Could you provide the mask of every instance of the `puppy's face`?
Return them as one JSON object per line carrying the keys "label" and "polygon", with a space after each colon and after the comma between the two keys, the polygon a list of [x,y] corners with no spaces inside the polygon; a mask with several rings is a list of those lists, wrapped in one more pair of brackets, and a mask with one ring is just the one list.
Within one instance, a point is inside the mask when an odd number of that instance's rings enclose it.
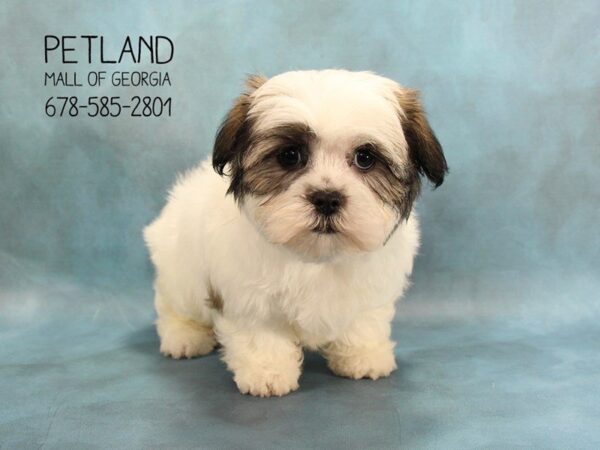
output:
{"label": "puppy's face", "polygon": [[346,252],[375,250],[385,244],[400,222],[408,218],[420,189],[420,175],[426,175],[437,187],[442,183],[447,167],[442,150],[425,117],[415,92],[402,88],[392,81],[369,73],[328,70],[290,72],[268,79],[253,77],[248,80],[248,91],[239,98],[222,125],[217,137],[213,154],[213,165],[221,175],[227,170],[230,177],[229,192],[233,194],[246,214],[270,242],[283,245],[310,259],[327,259]]}

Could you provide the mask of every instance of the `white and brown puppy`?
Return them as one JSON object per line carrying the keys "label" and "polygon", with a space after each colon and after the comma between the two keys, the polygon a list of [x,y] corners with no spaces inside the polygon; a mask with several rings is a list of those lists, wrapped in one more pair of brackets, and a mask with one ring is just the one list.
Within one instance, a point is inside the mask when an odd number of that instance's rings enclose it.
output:
{"label": "white and brown puppy", "polygon": [[209,353],[219,341],[223,348],[223,357],[240,391],[260,396],[283,395],[298,388],[304,347],[321,350],[335,374],[358,379],[386,377],[396,368],[393,343],[390,337],[395,302],[404,291],[419,243],[418,222],[411,210],[420,190],[420,175],[426,176],[436,187],[442,183],[447,167],[442,149],[426,119],[416,93],[373,73],[328,70],[288,72],[271,78],[251,77],[219,130],[211,159],[179,178],[160,216],[144,232],[157,275],[155,280],[157,323],[161,352],[174,358],[188,358]]}

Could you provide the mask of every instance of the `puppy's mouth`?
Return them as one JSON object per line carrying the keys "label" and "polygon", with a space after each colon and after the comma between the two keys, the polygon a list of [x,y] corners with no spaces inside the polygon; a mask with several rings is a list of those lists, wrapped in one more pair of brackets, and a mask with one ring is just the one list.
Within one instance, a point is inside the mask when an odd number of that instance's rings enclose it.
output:
{"label": "puppy's mouth", "polygon": [[334,225],[330,220],[326,220],[328,221],[321,222],[315,226],[312,230],[314,233],[321,234],[334,234],[338,233],[338,231]]}

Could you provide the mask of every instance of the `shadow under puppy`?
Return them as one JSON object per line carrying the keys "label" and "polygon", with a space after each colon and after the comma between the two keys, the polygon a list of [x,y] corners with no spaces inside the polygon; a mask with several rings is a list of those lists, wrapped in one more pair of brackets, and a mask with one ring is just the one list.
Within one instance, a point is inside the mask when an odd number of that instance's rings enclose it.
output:
{"label": "shadow under puppy", "polygon": [[388,376],[396,367],[390,332],[395,303],[407,285],[419,243],[418,222],[411,210],[420,190],[422,174],[438,187],[448,169],[441,147],[427,121],[416,93],[374,73],[338,70],[288,72],[269,79],[253,76],[225,119],[216,138],[211,164],[204,162],[178,179],[160,216],[145,229],[145,238],[156,270],[155,303],[161,352],[174,358],[192,357],[209,353],[218,341],[223,347],[223,358],[241,392],[260,396],[283,395],[297,389],[303,357],[302,346],[321,351],[335,374],[358,379]]}

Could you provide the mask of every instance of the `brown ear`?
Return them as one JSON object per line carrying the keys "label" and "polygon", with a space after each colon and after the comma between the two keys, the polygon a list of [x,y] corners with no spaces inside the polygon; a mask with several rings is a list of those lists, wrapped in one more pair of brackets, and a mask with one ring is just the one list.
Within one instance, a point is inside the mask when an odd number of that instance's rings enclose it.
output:
{"label": "brown ear", "polygon": [[252,93],[268,80],[264,77],[256,75],[250,75],[246,81],[246,89],[235,102],[233,106],[224,119],[217,133],[213,150],[212,162],[214,170],[221,175],[223,175],[227,164],[231,165],[232,186],[230,186],[230,192],[236,193],[234,183],[236,176],[236,162],[241,164],[241,156],[246,147],[251,127],[248,118],[248,113],[251,103],[250,97]]}
{"label": "brown ear", "polygon": [[407,142],[410,157],[418,171],[422,175],[424,175],[437,187],[443,183],[445,174],[448,172],[448,166],[440,144],[428,122],[420,101],[418,91],[402,88],[397,93],[397,98],[403,113],[401,120],[402,126]]}

